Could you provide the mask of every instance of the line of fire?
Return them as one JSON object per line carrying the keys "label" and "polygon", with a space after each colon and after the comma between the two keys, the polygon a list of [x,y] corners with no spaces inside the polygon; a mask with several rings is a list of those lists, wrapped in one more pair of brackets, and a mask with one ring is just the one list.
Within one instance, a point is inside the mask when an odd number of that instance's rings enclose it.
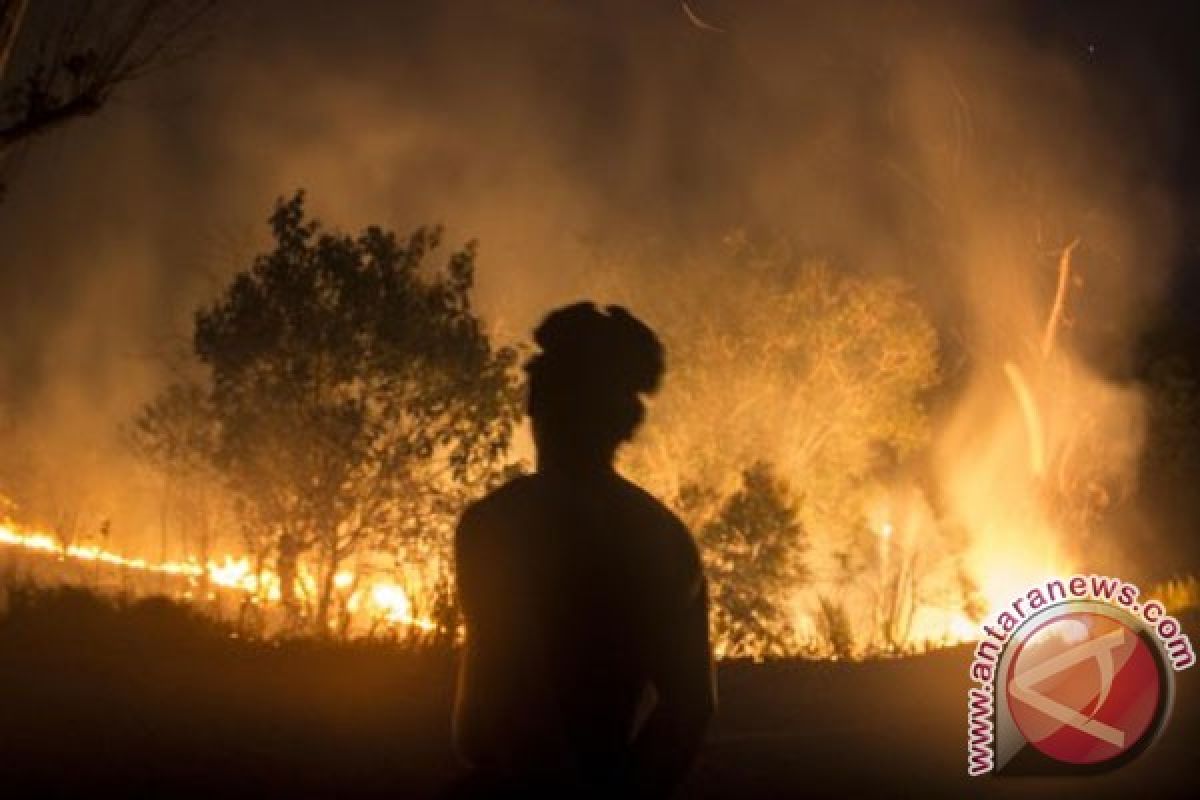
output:
{"label": "line of fire", "polygon": [[[670,425],[631,459],[631,470],[649,483],[674,490],[681,509],[695,520],[715,591],[714,622],[718,654],[756,658],[799,654],[838,658],[917,652],[977,639],[982,619],[1040,580],[1074,573],[1091,562],[1074,553],[1119,497],[1131,466],[1114,454],[1106,414],[1119,414],[1118,424],[1136,426],[1135,401],[1101,384],[1057,345],[1071,286],[1074,239],[1059,252],[1054,289],[1040,334],[999,365],[986,421],[955,446],[977,455],[953,463],[932,491],[949,496],[950,508],[938,511],[912,469],[838,489],[857,502],[858,565],[819,581],[803,557],[831,521],[805,513],[786,474],[762,461],[725,477],[731,488],[681,484],[678,474],[655,474],[651,458],[671,452]],[[451,595],[450,532],[468,494],[428,528],[390,536],[381,526],[301,540],[278,518],[258,527],[241,548],[213,554],[217,518],[220,488],[204,483],[216,443],[196,440],[220,425],[196,386],[173,386],[139,416],[141,444],[151,462],[169,452],[176,461],[156,461],[178,497],[165,498],[160,534],[162,550],[179,553],[175,560],[123,555],[110,550],[110,520],[101,519],[94,530],[80,530],[78,513],[56,529],[31,529],[12,518],[0,531],[0,557],[9,580],[73,584],[133,596],[161,591],[235,621],[240,635],[460,636]],[[887,351],[901,342],[880,341],[870,366],[872,382],[915,368],[910,393],[934,380],[928,328],[902,352]],[[822,469],[819,441],[838,434],[861,446],[866,436],[835,428],[847,421],[832,419],[782,434],[809,440],[795,470]],[[1173,612],[1191,609],[1198,600],[1195,577],[1181,576],[1154,586]],[[800,291],[831,291],[836,280],[826,268],[806,268],[799,286],[779,299],[783,310],[803,300]],[[857,302],[854,292],[878,293],[879,313],[920,314],[916,307],[888,309],[881,304],[902,302],[879,287],[849,286],[832,303]],[[349,515],[358,515],[378,472],[358,484],[350,481],[342,488]],[[298,224],[303,211],[300,195],[277,211],[272,223],[297,225],[292,234],[316,231]],[[797,402],[808,387],[762,387],[761,403]],[[377,377],[363,372],[312,384],[315,390],[333,393]],[[316,458],[326,455],[324,442],[301,442],[292,456]],[[853,392],[817,372],[805,376],[814,386]],[[319,481],[318,474],[285,477],[281,488],[302,494],[295,481]],[[749,397],[723,421],[758,413]],[[500,459],[493,476],[523,469],[520,463]],[[852,601],[830,599],[853,583],[859,588]],[[296,414],[323,412],[321,400],[293,410]],[[686,379],[702,367],[685,361],[676,368]],[[848,364],[817,365],[836,377]],[[232,525],[247,528],[248,522],[227,509]],[[387,470],[395,456],[388,453],[374,469]],[[756,515],[744,509],[749,502],[766,504]],[[886,319],[865,319],[864,326],[887,324]],[[695,378],[720,381],[720,373]]]}

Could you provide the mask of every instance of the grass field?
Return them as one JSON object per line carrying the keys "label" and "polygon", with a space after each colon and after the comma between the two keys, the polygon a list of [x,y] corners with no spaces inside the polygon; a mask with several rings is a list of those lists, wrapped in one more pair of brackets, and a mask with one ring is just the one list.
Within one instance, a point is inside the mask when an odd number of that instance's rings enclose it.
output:
{"label": "grass field", "polygon": [[[382,644],[261,643],[232,639],[226,630],[163,600],[118,606],[81,591],[57,591],[29,596],[0,622],[0,797],[434,797],[457,773],[448,738],[454,654]],[[1192,797],[1198,772],[1194,753],[1200,734],[1197,693],[1193,674],[1181,674],[1174,717],[1160,741],[1143,757],[1115,773],[1087,778],[968,779],[965,774],[965,728],[968,649],[958,648],[919,657],[859,663],[794,661],[763,664],[723,663],[720,672],[721,706],[707,746],[682,796],[700,798],[877,797]]]}

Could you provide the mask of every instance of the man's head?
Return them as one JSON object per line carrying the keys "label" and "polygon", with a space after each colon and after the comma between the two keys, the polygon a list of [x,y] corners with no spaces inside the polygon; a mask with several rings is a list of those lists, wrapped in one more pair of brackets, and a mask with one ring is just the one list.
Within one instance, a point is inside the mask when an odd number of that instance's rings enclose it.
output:
{"label": "man's head", "polygon": [[656,391],[665,368],[663,346],[652,330],[622,307],[608,306],[602,311],[590,302],[581,302],[552,311],[534,331],[534,340],[541,350],[525,366],[529,379],[529,409],[540,460],[562,464],[588,465],[611,462],[617,446],[631,437],[645,415],[641,396]]}

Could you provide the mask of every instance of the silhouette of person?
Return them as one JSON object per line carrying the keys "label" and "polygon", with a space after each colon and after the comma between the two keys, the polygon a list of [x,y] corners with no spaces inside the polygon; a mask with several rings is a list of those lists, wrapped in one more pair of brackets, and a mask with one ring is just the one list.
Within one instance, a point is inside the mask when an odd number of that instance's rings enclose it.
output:
{"label": "silhouette of person", "polygon": [[623,308],[580,303],[551,312],[533,334],[541,352],[528,362],[528,406],[537,454],[537,472],[511,481],[466,510],[455,535],[458,599],[466,621],[466,645],[461,664],[455,712],[455,742],[460,756],[474,768],[459,794],[474,797],[667,797],[681,780],[694,759],[716,701],[708,634],[706,586],[696,547],[684,524],[662,504],[614,471],[616,448],[631,437],[645,415],[641,395],[655,391],[664,370],[663,348],[653,331]]}

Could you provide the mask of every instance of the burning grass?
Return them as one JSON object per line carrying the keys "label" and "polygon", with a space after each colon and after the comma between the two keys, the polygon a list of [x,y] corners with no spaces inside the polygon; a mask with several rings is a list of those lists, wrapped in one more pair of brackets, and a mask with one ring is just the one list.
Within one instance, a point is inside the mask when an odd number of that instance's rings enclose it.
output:
{"label": "burning grass", "polygon": [[[0,549],[7,549],[7,571],[29,583],[85,585],[122,597],[159,593],[184,601],[217,620],[230,620],[239,636],[260,637],[289,632],[281,605],[280,577],[265,566],[256,570],[247,556],[226,555],[218,559],[157,562],[138,557],[127,557],[94,545],[64,544],[48,533],[24,530],[10,523],[0,525]],[[344,638],[373,637],[418,639],[447,632],[430,618],[416,616],[414,606],[405,589],[394,581],[378,575],[368,579],[347,570],[335,575],[334,588],[344,613],[330,623],[330,630]],[[316,578],[309,570],[301,570],[295,579],[302,596],[316,594]]]}

